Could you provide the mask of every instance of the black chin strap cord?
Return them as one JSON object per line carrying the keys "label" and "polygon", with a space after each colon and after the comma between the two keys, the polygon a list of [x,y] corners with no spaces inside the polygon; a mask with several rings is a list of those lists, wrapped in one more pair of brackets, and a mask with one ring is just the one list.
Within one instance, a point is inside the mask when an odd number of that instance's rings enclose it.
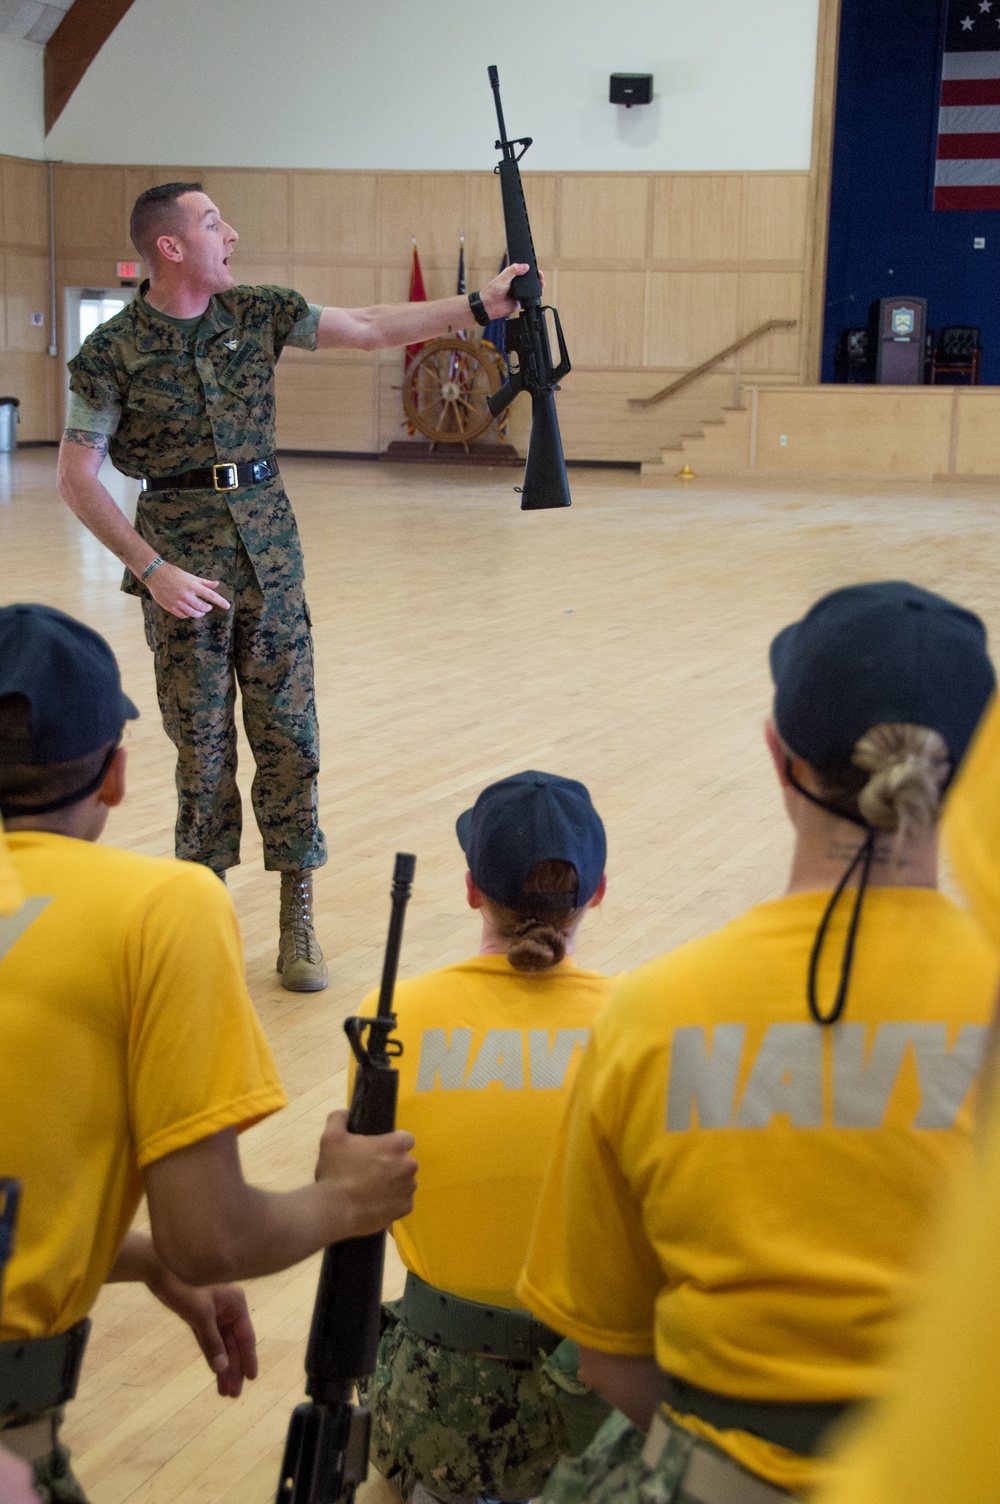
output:
{"label": "black chin strap cord", "polygon": [[[817,1023],[828,1027],[838,1021],[845,1009],[862,906],[870,875],[877,831],[860,816],[818,796],[800,784],[793,774],[791,758],[786,756],[786,775],[792,787],[808,800],[829,813],[849,821],[865,830],[865,837],[830,898],[817,931],[810,958],[807,986],[807,998],[810,1014]],[[820,1011],[817,995],[817,979],[822,950],[830,923],[838,901],[860,864],[861,870],[857,892],[846,936],[837,991],[831,1009],[825,1014]]]}
{"label": "black chin strap cord", "polygon": [[[808,975],[807,996],[810,1013],[814,1020],[822,1025],[832,1025],[840,1018],[846,1003],[862,904],[868,881],[874,853],[875,831],[870,829],[831,897],[817,931],[811,954]],[[821,1013],[817,999],[817,977],[821,954],[827,931],[839,898],[860,863],[861,873],[843,952],[839,983],[832,1007],[828,1013]]]}

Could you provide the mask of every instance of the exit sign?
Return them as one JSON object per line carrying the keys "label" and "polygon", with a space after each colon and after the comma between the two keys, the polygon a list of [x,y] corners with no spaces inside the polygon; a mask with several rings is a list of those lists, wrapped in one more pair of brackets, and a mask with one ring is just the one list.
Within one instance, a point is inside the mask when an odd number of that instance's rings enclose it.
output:
{"label": "exit sign", "polygon": [[139,275],[139,263],[132,261],[119,261],[117,264],[117,274],[119,278],[126,279],[136,279]]}

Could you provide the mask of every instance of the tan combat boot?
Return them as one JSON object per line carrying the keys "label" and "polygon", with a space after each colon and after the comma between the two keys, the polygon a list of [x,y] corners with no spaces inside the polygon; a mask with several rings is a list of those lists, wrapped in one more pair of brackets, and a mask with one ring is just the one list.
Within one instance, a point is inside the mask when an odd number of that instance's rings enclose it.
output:
{"label": "tan combat boot", "polygon": [[295,992],[307,992],[325,989],[328,984],[328,970],[314,929],[312,911],[313,889],[311,871],[283,872],[281,876],[279,953],[277,963],[283,989]]}

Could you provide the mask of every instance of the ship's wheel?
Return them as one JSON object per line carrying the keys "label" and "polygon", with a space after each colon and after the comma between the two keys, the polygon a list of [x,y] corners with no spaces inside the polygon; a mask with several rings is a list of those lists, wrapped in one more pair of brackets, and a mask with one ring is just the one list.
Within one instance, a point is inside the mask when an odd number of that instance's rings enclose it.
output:
{"label": "ship's wheel", "polygon": [[407,370],[402,389],[404,411],[410,423],[434,443],[467,445],[486,431],[494,420],[487,406],[487,397],[499,389],[504,378],[498,355],[490,348],[455,337],[443,337],[431,341],[422,348]]}

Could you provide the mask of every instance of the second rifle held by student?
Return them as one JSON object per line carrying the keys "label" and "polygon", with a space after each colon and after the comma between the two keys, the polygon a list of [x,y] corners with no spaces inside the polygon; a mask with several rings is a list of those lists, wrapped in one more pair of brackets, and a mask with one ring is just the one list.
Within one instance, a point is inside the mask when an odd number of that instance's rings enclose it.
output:
{"label": "second rifle held by student", "polygon": [[[530,393],[532,404],[532,424],[521,497],[521,509],[542,509],[569,506],[571,501],[554,397],[559,381],[569,373],[571,366],[556,308],[542,306],[543,288],[536,261],[518,163],[532,142],[530,137],[508,140],[501,105],[497,67],[491,65],[487,71],[494,94],[499,131],[496,147],[503,155],[495,170],[500,176],[508,257],[511,263],[527,263],[529,270],[512,280],[510,293],[522,306],[520,316],[506,322],[506,339],[510,379],[487,401],[494,418],[504,411],[522,390]],[[552,313],[560,357],[558,365],[553,365],[546,314]],[[509,362],[512,353],[517,363]]]}
{"label": "second rifle held by student", "polygon": [[0,1308],[2,1308],[3,1280],[5,1269],[13,1251],[14,1236],[21,1189],[21,1181],[10,1178],[0,1178]]}
{"label": "second rifle held by student", "polygon": [[[289,1425],[276,1504],[351,1504],[356,1488],[367,1476],[370,1423],[369,1412],[354,1402],[355,1385],[373,1374],[379,1337],[385,1240],[385,1231],[331,1245],[324,1253],[306,1355],[308,1402],[296,1406]],[[399,1073],[392,1062],[403,1052],[400,1042],[392,1037],[397,1022],[392,1009],[405,912],[413,880],[415,856],[397,853],[393,877],[391,914],[376,1016],[351,1018],[343,1025],[358,1066],[348,1120],[349,1131],[371,1135],[390,1133],[395,1125]]]}

